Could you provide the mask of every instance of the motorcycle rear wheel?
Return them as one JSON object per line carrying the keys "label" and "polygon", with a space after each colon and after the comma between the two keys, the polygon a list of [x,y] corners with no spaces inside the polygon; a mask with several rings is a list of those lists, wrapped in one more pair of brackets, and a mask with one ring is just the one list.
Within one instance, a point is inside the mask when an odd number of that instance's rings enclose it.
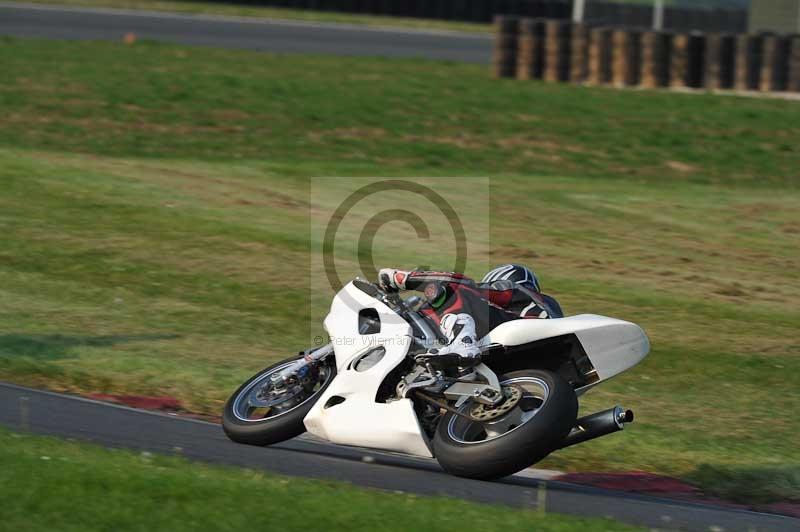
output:
{"label": "motorcycle rear wheel", "polygon": [[294,395],[288,395],[281,403],[279,394],[272,402],[276,403],[269,407],[259,406],[267,403],[258,394],[269,383],[270,377],[296,361],[297,356],[277,363],[262,370],[239,387],[226,403],[223,413],[223,430],[230,439],[238,443],[262,446],[278,443],[300,435],[306,431],[303,420],[327,387],[336,375],[336,367],[332,357],[319,363],[318,382],[314,383],[313,388]]}
{"label": "motorcycle rear wheel", "polygon": [[[519,397],[517,405],[512,410],[486,422],[478,422],[453,413],[446,413],[440,421],[433,439],[434,454],[439,463],[447,472],[460,477],[487,480],[497,479],[515,473],[536,463],[558,448],[573,427],[578,414],[578,402],[572,386],[556,373],[539,370],[522,370],[498,376],[500,383],[508,397]],[[467,414],[476,407],[476,403],[469,402],[461,408],[461,413]],[[478,409],[476,416],[490,417],[491,413]],[[510,386],[522,393],[509,392]]]}

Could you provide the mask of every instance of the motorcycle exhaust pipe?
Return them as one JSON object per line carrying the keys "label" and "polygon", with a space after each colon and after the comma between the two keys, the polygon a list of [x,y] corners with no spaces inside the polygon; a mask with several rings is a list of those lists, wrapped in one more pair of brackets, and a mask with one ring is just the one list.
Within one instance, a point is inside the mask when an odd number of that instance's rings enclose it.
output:
{"label": "motorcycle exhaust pipe", "polygon": [[580,418],[576,421],[576,425],[566,437],[560,448],[564,448],[581,443],[616,432],[623,430],[626,423],[633,422],[634,416],[633,411],[624,409],[619,406],[615,406],[614,408],[593,414]]}

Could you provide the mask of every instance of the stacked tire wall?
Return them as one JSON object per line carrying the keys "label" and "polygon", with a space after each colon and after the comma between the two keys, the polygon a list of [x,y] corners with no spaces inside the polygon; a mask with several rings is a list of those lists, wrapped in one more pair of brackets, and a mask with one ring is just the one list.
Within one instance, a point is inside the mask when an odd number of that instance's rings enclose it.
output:
{"label": "stacked tire wall", "polygon": [[800,92],[800,35],[742,34],[707,32],[660,32],[628,28],[594,27],[564,21],[498,16],[495,20],[495,31],[500,35],[493,59],[494,76],[525,80],[538,79],[545,81],[652,88],[691,88],[715,90],[740,90],[774,92]]}

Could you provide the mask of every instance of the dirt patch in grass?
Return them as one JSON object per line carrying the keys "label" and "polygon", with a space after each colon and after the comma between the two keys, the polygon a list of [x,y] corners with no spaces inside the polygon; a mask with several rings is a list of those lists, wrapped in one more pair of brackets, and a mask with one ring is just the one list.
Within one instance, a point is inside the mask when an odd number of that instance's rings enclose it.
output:
{"label": "dirt patch in grass", "polygon": [[678,161],[667,161],[666,164],[667,167],[680,173],[687,174],[694,173],[697,171],[697,167],[689,164]]}

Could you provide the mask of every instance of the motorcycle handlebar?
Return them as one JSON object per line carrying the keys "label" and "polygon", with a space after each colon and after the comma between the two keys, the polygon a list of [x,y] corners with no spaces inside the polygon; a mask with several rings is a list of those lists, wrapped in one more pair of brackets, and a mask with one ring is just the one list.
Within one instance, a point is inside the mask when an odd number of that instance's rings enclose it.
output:
{"label": "motorcycle handlebar", "polygon": [[389,291],[376,284],[370,283],[361,279],[354,279],[353,283],[358,289],[370,296],[383,302],[404,318],[425,337],[429,341],[437,340],[440,343],[446,343],[447,339],[443,335],[440,329],[435,324],[427,322],[428,318],[417,312],[406,303],[400,296],[398,291]]}

